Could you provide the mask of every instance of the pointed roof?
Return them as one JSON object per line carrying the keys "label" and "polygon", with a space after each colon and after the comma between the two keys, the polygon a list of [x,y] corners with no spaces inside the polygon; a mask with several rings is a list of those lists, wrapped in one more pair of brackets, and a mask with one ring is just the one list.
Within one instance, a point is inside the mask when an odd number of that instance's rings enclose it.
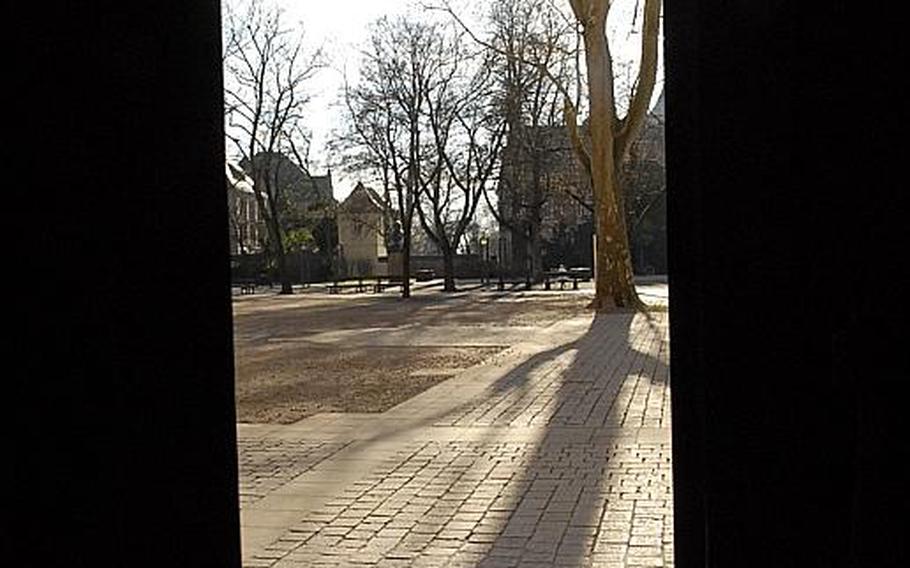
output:
{"label": "pointed roof", "polygon": [[[278,152],[259,152],[252,158],[252,163],[263,166],[267,171],[277,172],[279,182],[287,198],[294,202],[297,206],[305,208],[317,203],[335,203],[333,192],[331,172],[321,176],[315,176],[282,153]],[[245,158],[239,164],[246,172],[251,173],[250,161]]]}
{"label": "pointed roof", "polygon": [[344,210],[361,213],[372,209],[380,211],[384,210],[383,200],[376,191],[358,181],[356,186],[342,203],[340,207]]}

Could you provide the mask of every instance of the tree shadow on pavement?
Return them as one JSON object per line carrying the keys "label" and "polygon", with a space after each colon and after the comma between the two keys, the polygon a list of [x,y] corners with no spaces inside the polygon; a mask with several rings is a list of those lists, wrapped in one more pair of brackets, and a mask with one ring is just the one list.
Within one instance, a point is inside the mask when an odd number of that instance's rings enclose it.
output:
{"label": "tree shadow on pavement", "polygon": [[[559,371],[559,383],[552,395],[553,407],[535,419],[544,426],[544,435],[531,447],[527,447],[509,483],[515,490],[506,491],[494,509],[509,512],[492,542],[488,542],[477,566],[524,566],[536,565],[587,566],[594,560],[611,565],[624,565],[629,554],[661,566],[670,553],[665,543],[669,522],[669,444],[639,444],[635,437],[640,423],[629,425],[637,415],[633,398],[624,397],[624,385],[650,389],[652,382],[666,384],[668,369],[659,349],[662,344],[661,317],[626,314],[598,315],[586,334],[573,343],[539,356],[551,360],[570,349],[576,352],[571,364]],[[508,375],[502,379],[504,388],[528,387],[528,383]],[[642,546],[629,547],[630,541]]]}
{"label": "tree shadow on pavement", "polygon": [[[360,549],[345,551],[325,548],[336,539],[328,531],[348,531],[346,527],[326,525],[337,513],[326,512],[307,521],[318,534],[302,548],[300,559],[324,555],[351,562],[388,560],[392,565],[473,566],[555,566],[624,565],[634,556],[642,566],[670,564],[671,513],[669,441],[642,441],[649,410],[667,408],[669,400],[649,401],[653,393],[669,396],[664,332],[666,314],[646,315],[616,313],[596,316],[580,337],[574,332],[565,342],[530,356],[478,393],[467,394],[462,403],[381,429],[356,444],[348,460],[387,441],[404,444],[354,490],[366,503],[335,506],[376,508],[377,518],[368,522],[389,523],[388,535]],[[416,433],[431,434],[425,441],[411,440]],[[367,526],[353,530],[367,539]],[[658,421],[650,430],[666,427]]]}
{"label": "tree shadow on pavement", "polygon": [[[596,316],[583,336],[533,355],[492,383],[481,396],[473,397],[452,409],[426,416],[397,430],[381,432],[365,441],[367,445],[431,426],[480,426],[470,443],[471,451],[494,453],[507,448],[507,455],[495,458],[494,484],[502,488],[476,529],[453,558],[455,565],[500,566],[587,566],[594,560],[611,565],[624,565],[629,554],[658,566],[671,559],[667,538],[671,534],[669,440],[639,443],[638,432],[644,425],[645,409],[637,408],[636,398],[656,387],[669,397],[664,332],[667,314],[616,313]],[[531,430],[531,437],[521,441],[509,435],[519,426]],[[489,461],[479,460],[474,464],[482,469],[491,467]],[[463,477],[478,477],[478,472],[468,469]],[[670,406],[668,400],[661,402],[661,409]]]}

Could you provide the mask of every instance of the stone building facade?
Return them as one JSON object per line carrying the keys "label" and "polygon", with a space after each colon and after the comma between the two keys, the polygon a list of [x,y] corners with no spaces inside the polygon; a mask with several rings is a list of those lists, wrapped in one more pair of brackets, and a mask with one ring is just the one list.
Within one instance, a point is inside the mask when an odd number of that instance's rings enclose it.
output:
{"label": "stone building facade", "polygon": [[226,161],[225,168],[226,188],[227,192],[230,236],[230,255],[237,255],[255,254],[262,250],[265,231],[264,223],[254,191],[252,179],[247,176],[239,165]]}
{"label": "stone building facade", "polygon": [[387,276],[388,258],[385,241],[386,218],[382,199],[376,191],[359,182],[349,195],[338,207],[337,214],[338,239],[340,246],[340,257],[344,267],[344,271],[347,276]]}
{"label": "stone building facade", "polygon": [[[590,182],[580,163],[564,126],[525,127],[520,135],[509,141],[503,151],[503,164],[497,193],[500,222],[500,244],[497,252],[501,256],[503,269],[514,274],[536,273],[562,264],[568,267],[593,265],[593,197]],[[663,141],[664,103],[661,95],[646,119],[638,138],[632,146],[623,166],[623,175],[627,176],[626,193],[629,216],[644,210],[646,217],[640,226],[643,230],[632,235],[633,262],[641,261],[641,271],[665,270],[665,212],[660,201],[660,193],[664,187],[665,150]]]}

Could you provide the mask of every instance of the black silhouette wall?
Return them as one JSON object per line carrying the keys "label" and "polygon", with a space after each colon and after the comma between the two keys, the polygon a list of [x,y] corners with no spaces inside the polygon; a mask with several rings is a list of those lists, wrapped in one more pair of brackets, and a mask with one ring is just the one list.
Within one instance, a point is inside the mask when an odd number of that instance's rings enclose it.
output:
{"label": "black silhouette wall", "polygon": [[[901,62],[899,21],[881,13],[849,14],[836,2],[821,10],[791,2],[666,2],[666,114],[677,566],[877,566],[900,562],[898,458],[902,449],[898,386],[908,374],[895,319],[906,285],[892,264],[906,219],[900,183],[907,154],[899,132],[905,103],[894,79]],[[4,303],[12,314],[9,371],[13,483],[7,487],[23,537],[11,539],[39,566],[239,566],[240,546],[236,485],[227,217],[224,199],[218,2],[142,5],[130,3],[57,7],[19,2],[7,13],[16,48],[9,52],[8,92],[16,98],[7,109],[7,216],[18,221],[12,247],[17,262]]]}

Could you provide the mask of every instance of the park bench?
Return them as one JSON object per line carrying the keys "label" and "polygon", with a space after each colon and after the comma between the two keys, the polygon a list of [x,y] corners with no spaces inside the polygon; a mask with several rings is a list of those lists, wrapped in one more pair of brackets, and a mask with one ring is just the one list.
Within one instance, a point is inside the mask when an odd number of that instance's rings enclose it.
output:
{"label": "park bench", "polygon": [[232,286],[236,286],[239,287],[241,295],[248,294],[254,294],[257,286],[267,286],[271,287],[271,282],[266,276],[259,276],[257,277],[252,277],[236,278],[232,280]]}
{"label": "park bench", "polygon": [[570,281],[572,284],[572,290],[578,290],[578,281],[585,279],[582,273],[565,270],[557,270],[555,271],[548,271],[544,273],[544,284],[545,290],[550,290],[552,283],[559,283],[561,291]]}
{"label": "park bench", "polygon": [[415,275],[415,279],[419,282],[429,281],[435,278],[435,270],[428,268],[425,268],[416,270]]}
{"label": "park bench", "polygon": [[499,278],[497,281],[497,291],[504,291],[506,285],[514,286],[515,285],[523,285],[526,289],[530,289],[530,285],[527,278],[518,279],[514,278]]}
{"label": "park bench", "polygon": [[363,278],[359,278],[351,280],[337,280],[327,286],[327,291],[330,293],[339,293],[344,289],[353,289],[357,292],[365,292],[367,287]]}
{"label": "park bench", "polygon": [[235,279],[232,284],[235,286],[239,287],[241,296],[242,295],[255,293],[256,283],[255,279],[249,278],[243,278],[241,279]]}
{"label": "park bench", "polygon": [[402,286],[403,282],[399,279],[395,279],[388,277],[376,277],[376,281],[373,285],[373,292],[378,293],[382,292],[387,288],[394,287],[398,287]]}
{"label": "park bench", "polygon": [[588,281],[591,279],[592,273],[591,269],[588,267],[573,267],[569,269],[570,273],[577,276],[581,281]]}

